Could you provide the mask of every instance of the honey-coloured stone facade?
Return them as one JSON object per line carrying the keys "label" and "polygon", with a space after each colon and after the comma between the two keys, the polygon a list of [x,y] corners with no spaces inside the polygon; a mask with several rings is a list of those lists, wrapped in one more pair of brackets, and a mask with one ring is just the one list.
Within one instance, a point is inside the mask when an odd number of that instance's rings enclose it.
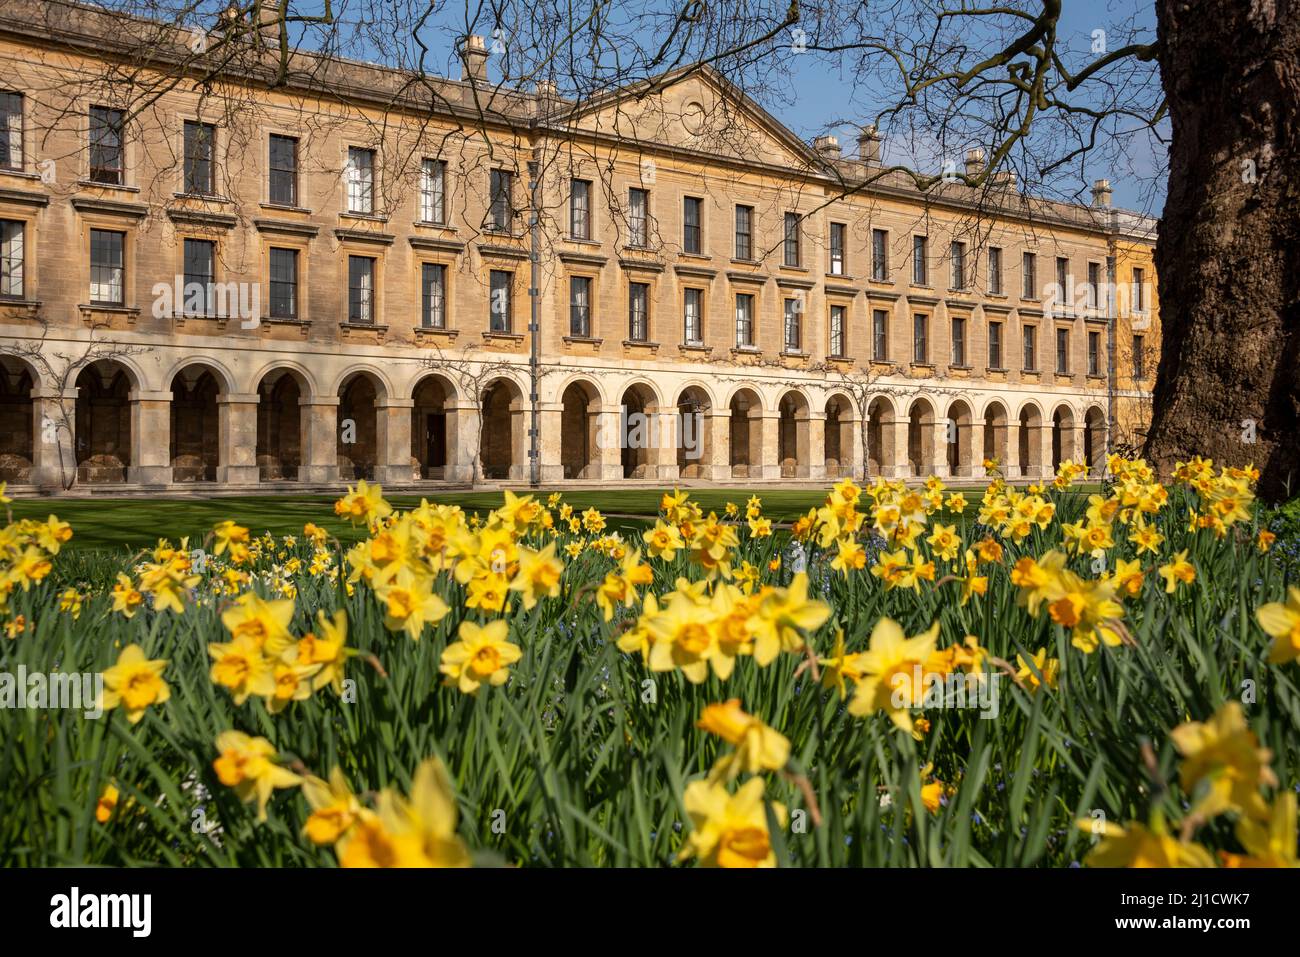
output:
{"label": "honey-coloured stone facade", "polygon": [[[527,94],[496,89],[487,79],[482,44],[466,42],[462,78],[427,80],[436,96],[396,95],[409,78],[388,68],[297,57],[285,83],[272,89],[239,72],[224,72],[203,90],[171,78],[165,41],[132,85],[111,70],[136,55],[121,24],[92,9],[48,2],[43,17],[23,18],[19,3],[0,14],[0,92],[19,104],[8,159],[0,152],[0,227],[7,228],[5,287],[0,288],[0,478],[19,485],[242,488],[329,485],[362,477],[398,485],[529,480],[532,448],[541,482],[818,482],[844,475],[982,477],[982,459],[997,458],[1009,478],[1041,477],[1067,458],[1101,469],[1106,450],[1141,442],[1160,347],[1150,220],[1109,206],[1109,185],[1099,180],[1088,207],[1035,199],[996,175],[982,189],[947,182],[924,194],[880,165],[880,137],[866,127],[851,157],[829,136],[807,145],[713,71],[686,72],[651,97],[609,94],[577,104],[545,88]],[[91,150],[99,110],[122,110],[121,150]],[[971,152],[966,171],[981,173],[981,155]]]}

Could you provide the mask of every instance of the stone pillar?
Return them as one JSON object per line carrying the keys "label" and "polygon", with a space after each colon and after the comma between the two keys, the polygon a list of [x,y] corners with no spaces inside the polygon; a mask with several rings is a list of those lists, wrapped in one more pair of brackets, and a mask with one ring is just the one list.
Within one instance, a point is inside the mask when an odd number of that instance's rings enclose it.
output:
{"label": "stone pillar", "polygon": [[1053,466],[1053,427],[1050,420],[1041,426],[1040,430],[1038,472],[1038,477],[1042,479],[1049,479],[1055,475],[1055,470]]}
{"label": "stone pillar", "polygon": [[302,446],[298,479],[301,484],[330,484],[339,482],[337,445],[338,441],[337,409],[339,404],[339,396],[305,397],[299,399],[302,415],[300,432]]}
{"label": "stone pillar", "polygon": [[[1015,482],[1021,477],[1020,446],[1020,432],[1018,423],[1014,426],[1009,424],[1006,429],[1007,437],[1005,444],[1005,453],[1003,457],[1001,472],[1008,482]],[[999,451],[995,443],[995,453]]]}
{"label": "stone pillar", "polygon": [[30,477],[31,483],[43,489],[55,490],[72,485],[76,477],[75,432],[76,388],[69,389],[60,397],[57,390],[38,386],[31,391],[33,403],[33,466]]}
{"label": "stone pillar", "polygon": [[530,480],[530,444],[528,432],[531,426],[531,407],[521,398],[512,404],[510,413],[512,449],[508,480],[514,482],[523,482]]}
{"label": "stone pillar", "polygon": [[[807,449],[808,462],[806,466],[800,461],[797,474],[802,478],[818,481],[824,481],[826,477],[825,460],[825,439],[826,417],[824,412],[809,411],[803,421],[797,421],[796,425],[800,440],[797,444]],[[802,441],[806,433],[806,442]]]}
{"label": "stone pillar", "polygon": [[841,434],[841,454],[848,453],[848,476],[852,478],[855,483],[861,483],[866,459],[866,449],[864,445],[863,424],[861,419],[856,417],[844,423],[844,427],[848,433],[848,447],[846,451],[844,440],[845,436],[843,430]]}
{"label": "stone pillar", "polygon": [[1085,464],[1085,435],[1086,427],[1081,423],[1076,425],[1069,430],[1072,446],[1070,453],[1067,457],[1077,464],[1081,465]]}
{"label": "stone pillar", "polygon": [[[945,417],[937,416],[931,430],[931,453],[932,465],[928,471],[938,478],[950,478],[950,470],[948,464],[949,445],[948,441],[948,421]],[[922,456],[924,457],[924,446]]]}
{"label": "stone pillar", "polygon": [[219,441],[219,463],[216,475],[217,482],[232,485],[257,485],[261,479],[256,461],[258,394],[223,394],[217,396]]}
{"label": "stone pillar", "polygon": [[478,453],[481,412],[476,404],[468,402],[453,402],[443,406],[447,416],[447,464],[444,470],[444,479],[449,482],[472,483],[482,477],[476,462]]}
{"label": "stone pillar", "polygon": [[655,446],[651,451],[651,474],[664,482],[677,482],[680,478],[680,471],[677,459],[678,439],[678,411],[676,407],[648,413],[657,425]]}
{"label": "stone pillar", "polygon": [[704,426],[708,434],[706,445],[705,477],[713,482],[728,483],[732,480],[730,458],[730,426],[731,418],[729,410],[725,413],[712,410],[704,416]]}
{"label": "stone pillar", "polygon": [[[757,444],[762,453],[756,463],[751,457],[750,478],[757,477],[770,480],[779,480],[781,476],[779,430],[780,432],[780,412],[768,412],[756,409],[751,411],[750,425],[751,431],[751,447]],[[753,441],[753,431],[758,430],[760,438],[758,444]]]}
{"label": "stone pillar", "polygon": [[554,483],[564,479],[563,450],[563,402],[539,403],[539,427],[540,479],[542,483]]}
{"label": "stone pillar", "polygon": [[170,405],[173,394],[169,391],[156,392],[133,389],[129,396],[131,407],[131,462],[127,471],[127,482],[148,485],[166,485],[172,482],[170,447]]}
{"label": "stone pillar", "polygon": [[893,467],[885,466],[886,471],[892,478],[912,478],[912,471],[909,453],[909,418],[899,417],[890,422],[882,423],[882,438],[884,443],[892,443],[893,451]]}
{"label": "stone pillar", "polygon": [[614,404],[603,406],[597,414],[599,418],[598,439],[594,453],[594,465],[597,476],[601,481],[620,481],[623,477],[622,454],[622,422],[620,405]]}
{"label": "stone pillar", "polygon": [[412,483],[417,476],[417,470],[412,464],[412,411],[414,407],[414,398],[399,399],[387,397],[377,399],[375,403],[376,421],[376,458],[375,479],[381,484],[396,485]]}

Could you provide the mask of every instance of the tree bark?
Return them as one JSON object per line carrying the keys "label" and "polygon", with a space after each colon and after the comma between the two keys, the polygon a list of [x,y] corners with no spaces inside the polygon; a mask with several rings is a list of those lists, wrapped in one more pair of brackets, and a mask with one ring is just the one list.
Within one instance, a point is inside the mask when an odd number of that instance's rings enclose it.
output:
{"label": "tree bark", "polygon": [[1262,471],[1259,494],[1273,500],[1300,492],[1300,308],[1300,108],[1300,0],[1157,0],[1159,57],[1172,127],[1168,195],[1156,246],[1162,345],[1146,454],[1163,473],[1196,454],[1230,465],[1256,464]]}

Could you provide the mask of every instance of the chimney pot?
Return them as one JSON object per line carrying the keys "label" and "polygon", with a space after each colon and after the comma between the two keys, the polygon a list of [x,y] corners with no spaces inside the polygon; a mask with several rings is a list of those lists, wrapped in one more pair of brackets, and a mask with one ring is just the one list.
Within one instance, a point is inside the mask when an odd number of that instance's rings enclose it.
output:
{"label": "chimney pot", "polygon": [[1094,182],[1092,189],[1092,204],[1096,207],[1107,207],[1111,205],[1112,195],[1112,190],[1108,179],[1099,179]]}
{"label": "chimney pot", "polygon": [[869,124],[861,129],[858,137],[859,157],[861,161],[873,165],[879,165],[881,158],[881,150],[882,138],[874,124]]}
{"label": "chimney pot", "polygon": [[841,153],[839,141],[837,137],[833,135],[817,136],[813,141],[813,146],[814,150],[824,157],[831,159],[838,159]]}
{"label": "chimney pot", "polygon": [[968,177],[977,177],[983,173],[985,166],[985,154],[983,149],[976,148],[966,151],[965,156],[965,172]]}
{"label": "chimney pot", "polygon": [[263,43],[273,47],[279,46],[282,27],[278,5],[268,0],[260,0],[255,14],[258,36]]}
{"label": "chimney pot", "polygon": [[460,56],[462,65],[461,80],[465,82],[484,84],[487,82],[487,60],[488,56],[485,38],[480,35],[470,35],[462,39],[460,46]]}

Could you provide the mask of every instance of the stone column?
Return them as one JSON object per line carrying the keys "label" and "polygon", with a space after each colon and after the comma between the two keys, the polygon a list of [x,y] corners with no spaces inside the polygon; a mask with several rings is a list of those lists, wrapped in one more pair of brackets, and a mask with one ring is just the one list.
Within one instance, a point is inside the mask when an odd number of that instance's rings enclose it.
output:
{"label": "stone column", "polygon": [[[751,448],[756,444],[762,452],[756,463],[751,456],[750,478],[756,477],[771,480],[779,480],[781,477],[779,432],[780,428],[780,412],[768,412],[757,409],[750,412]],[[758,443],[754,442],[754,430],[758,431],[760,438]]]}
{"label": "stone column", "polygon": [[299,399],[302,414],[300,431],[302,447],[298,481],[305,484],[330,484],[339,482],[337,446],[338,442],[337,410],[339,403],[339,396],[305,397]]}
{"label": "stone column", "polygon": [[256,457],[259,394],[223,394],[217,396],[219,440],[219,463],[216,475],[218,483],[233,485],[257,485],[260,480]]}
{"label": "stone column", "polygon": [[414,398],[378,398],[375,403],[376,421],[376,458],[375,479],[382,484],[393,485],[408,484],[415,480],[417,470],[412,465],[412,411],[414,407]]}
{"label": "stone column", "polygon": [[1052,463],[1053,453],[1053,424],[1048,420],[1040,428],[1038,472],[1038,478],[1049,479],[1055,475],[1055,470]]}
{"label": "stone column", "polygon": [[848,457],[848,475],[857,483],[861,483],[866,459],[866,451],[864,443],[862,420],[856,416],[850,420],[845,421],[844,426],[848,433],[848,447],[846,451],[844,440],[844,431],[841,432],[841,455],[847,451]]}
{"label": "stone column", "polygon": [[[931,450],[932,466],[928,471],[937,477],[942,478],[950,478],[950,470],[948,464],[949,445],[948,440],[948,421],[945,417],[937,416],[931,431]],[[922,454],[924,459],[924,447]]]}
{"label": "stone column", "polygon": [[1081,465],[1085,464],[1085,436],[1086,426],[1080,423],[1069,429],[1072,446],[1068,457],[1077,464]]}
{"label": "stone column", "polygon": [[730,446],[730,427],[731,417],[729,410],[725,413],[711,411],[704,416],[704,426],[708,433],[708,439],[706,446],[705,477],[714,482],[726,483],[731,481]]}
{"label": "stone column", "polygon": [[447,464],[444,470],[444,477],[447,482],[471,483],[482,476],[476,466],[478,452],[481,415],[478,405],[470,402],[453,402],[443,406],[447,416]]}
{"label": "stone column", "polygon": [[647,413],[655,424],[655,445],[651,452],[651,474],[664,482],[677,482],[681,476],[677,459],[678,439],[677,431],[678,410],[674,407],[670,409]]}
{"label": "stone column", "polygon": [[887,444],[892,442],[893,452],[893,467],[885,466],[886,472],[894,478],[910,478],[912,474],[909,452],[909,418],[899,417],[890,422],[882,423],[882,441]]}
{"label": "stone column", "polygon": [[[1020,479],[1020,436],[1019,423],[1013,425],[1009,424],[1006,428],[1005,454],[1003,458],[1001,472],[1008,482],[1014,482]],[[995,446],[995,452],[999,450]]]}
{"label": "stone column", "polygon": [[127,482],[148,485],[166,485],[172,482],[170,447],[170,405],[173,394],[169,391],[156,392],[133,389],[129,396],[131,408],[131,462],[127,472]]}
{"label": "stone column", "polygon": [[563,403],[539,403],[539,426],[540,480],[544,483],[554,483],[564,479],[563,450]]}
{"label": "stone column", "polygon": [[33,403],[33,466],[30,477],[31,483],[43,489],[60,489],[73,483],[76,476],[75,434],[76,388],[66,390],[61,399],[57,390],[38,385],[31,392]]}
{"label": "stone column", "polygon": [[799,462],[798,476],[821,482],[826,479],[825,458],[825,439],[826,417],[824,412],[810,411],[797,420],[796,427],[801,440],[806,436],[806,441],[798,441],[798,446],[806,446],[808,458],[807,466]]}
{"label": "stone column", "polygon": [[597,414],[599,418],[598,439],[594,453],[595,467],[598,478],[602,481],[618,481],[623,478],[622,455],[621,457],[622,423],[620,406],[615,405],[603,406]]}

